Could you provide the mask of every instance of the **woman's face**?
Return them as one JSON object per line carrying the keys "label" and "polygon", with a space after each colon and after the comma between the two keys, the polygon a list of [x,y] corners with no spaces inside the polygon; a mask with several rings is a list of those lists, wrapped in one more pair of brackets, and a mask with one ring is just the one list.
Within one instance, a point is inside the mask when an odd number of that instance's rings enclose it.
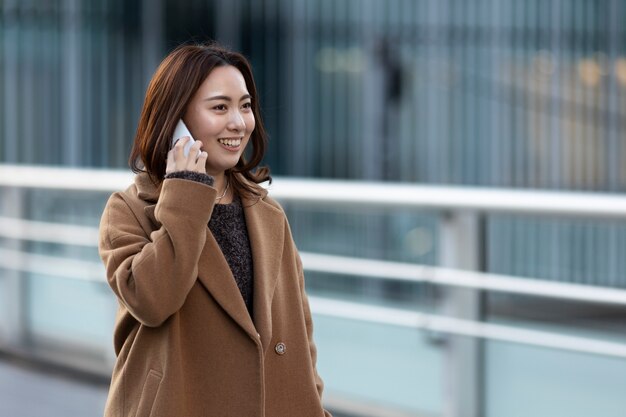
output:
{"label": "woman's face", "polygon": [[206,164],[207,173],[214,176],[220,174],[236,165],[244,150],[255,127],[255,118],[252,110],[251,97],[247,89],[244,77],[238,69],[233,66],[221,66],[213,69],[197,90],[189,105],[183,118],[195,140],[200,140],[203,144],[202,149],[208,153]]}

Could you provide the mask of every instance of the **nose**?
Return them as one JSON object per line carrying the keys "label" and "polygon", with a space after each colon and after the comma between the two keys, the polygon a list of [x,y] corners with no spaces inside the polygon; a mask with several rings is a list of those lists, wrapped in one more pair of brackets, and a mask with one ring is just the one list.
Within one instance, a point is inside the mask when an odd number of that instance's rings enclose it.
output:
{"label": "nose", "polygon": [[240,132],[244,130],[245,130],[245,122],[242,115],[239,111],[236,110],[231,112],[230,117],[228,123],[228,129],[232,131]]}

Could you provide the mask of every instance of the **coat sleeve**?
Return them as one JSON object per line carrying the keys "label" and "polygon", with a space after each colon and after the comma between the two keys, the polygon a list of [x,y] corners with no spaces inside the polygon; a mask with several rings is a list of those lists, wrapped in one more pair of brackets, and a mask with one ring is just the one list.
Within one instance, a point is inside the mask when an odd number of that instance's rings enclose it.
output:
{"label": "coat sleeve", "polygon": [[135,213],[119,193],[113,194],[109,199],[102,215],[100,227],[99,253],[104,263],[108,282],[122,305],[141,323],[147,326],[156,327],[181,308],[197,277],[198,269],[197,264],[206,239],[206,231],[215,200],[216,190],[208,185],[182,179],[165,179],[160,196],[155,208],[155,216],[162,226],[147,236],[137,216],[142,214]]}
{"label": "coat sleeve", "polygon": [[[323,381],[317,371],[316,362],[317,364],[317,349],[313,337],[313,323],[308,298],[306,294],[302,262],[299,254],[294,246],[294,248],[296,255],[297,268],[301,293],[302,305],[305,321],[310,352],[317,390],[321,401],[324,385]],[[332,417],[331,413],[326,410],[324,410],[325,417]]]}

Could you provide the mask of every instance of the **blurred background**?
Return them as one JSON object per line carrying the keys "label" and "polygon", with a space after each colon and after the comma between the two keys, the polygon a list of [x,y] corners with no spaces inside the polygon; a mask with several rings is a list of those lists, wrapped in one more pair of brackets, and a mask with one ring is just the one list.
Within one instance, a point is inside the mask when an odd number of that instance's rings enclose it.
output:
{"label": "blurred background", "polygon": [[[113,360],[112,333],[117,303],[105,280],[96,245],[99,218],[109,194],[133,181],[126,164],[147,84],[160,60],[180,42],[215,39],[247,55],[253,65],[271,145],[265,161],[273,169],[276,197],[284,204],[303,260],[314,314],[319,370],[326,384],[324,402],[338,416],[493,417],[626,417],[626,209],[626,147],[624,117],[626,106],[626,3],[619,0],[0,0],[0,417],[101,416]],[[352,202],[328,203],[321,192],[306,200],[290,194],[288,184],[305,191],[316,186],[356,196]],[[395,190],[416,198],[405,204]],[[551,212],[538,206],[547,200],[553,204]]]}

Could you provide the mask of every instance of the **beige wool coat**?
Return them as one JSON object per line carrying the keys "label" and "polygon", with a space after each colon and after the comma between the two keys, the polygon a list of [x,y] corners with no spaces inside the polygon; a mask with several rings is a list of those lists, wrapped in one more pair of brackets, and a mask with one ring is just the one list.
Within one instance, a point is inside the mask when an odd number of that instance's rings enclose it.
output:
{"label": "beige wool coat", "polygon": [[101,218],[99,250],[106,268],[107,279],[119,302],[113,344],[117,355],[104,417],[317,417],[330,416],[321,403],[323,384],[316,370],[316,349],[312,336],[312,319],[304,287],[302,266],[283,209],[264,192],[261,198],[242,198],[253,258],[253,319],[249,314],[228,264],[208,226],[217,193],[216,189],[201,183],[183,179],[165,179],[160,192],[143,172],[129,188],[110,197]]}

